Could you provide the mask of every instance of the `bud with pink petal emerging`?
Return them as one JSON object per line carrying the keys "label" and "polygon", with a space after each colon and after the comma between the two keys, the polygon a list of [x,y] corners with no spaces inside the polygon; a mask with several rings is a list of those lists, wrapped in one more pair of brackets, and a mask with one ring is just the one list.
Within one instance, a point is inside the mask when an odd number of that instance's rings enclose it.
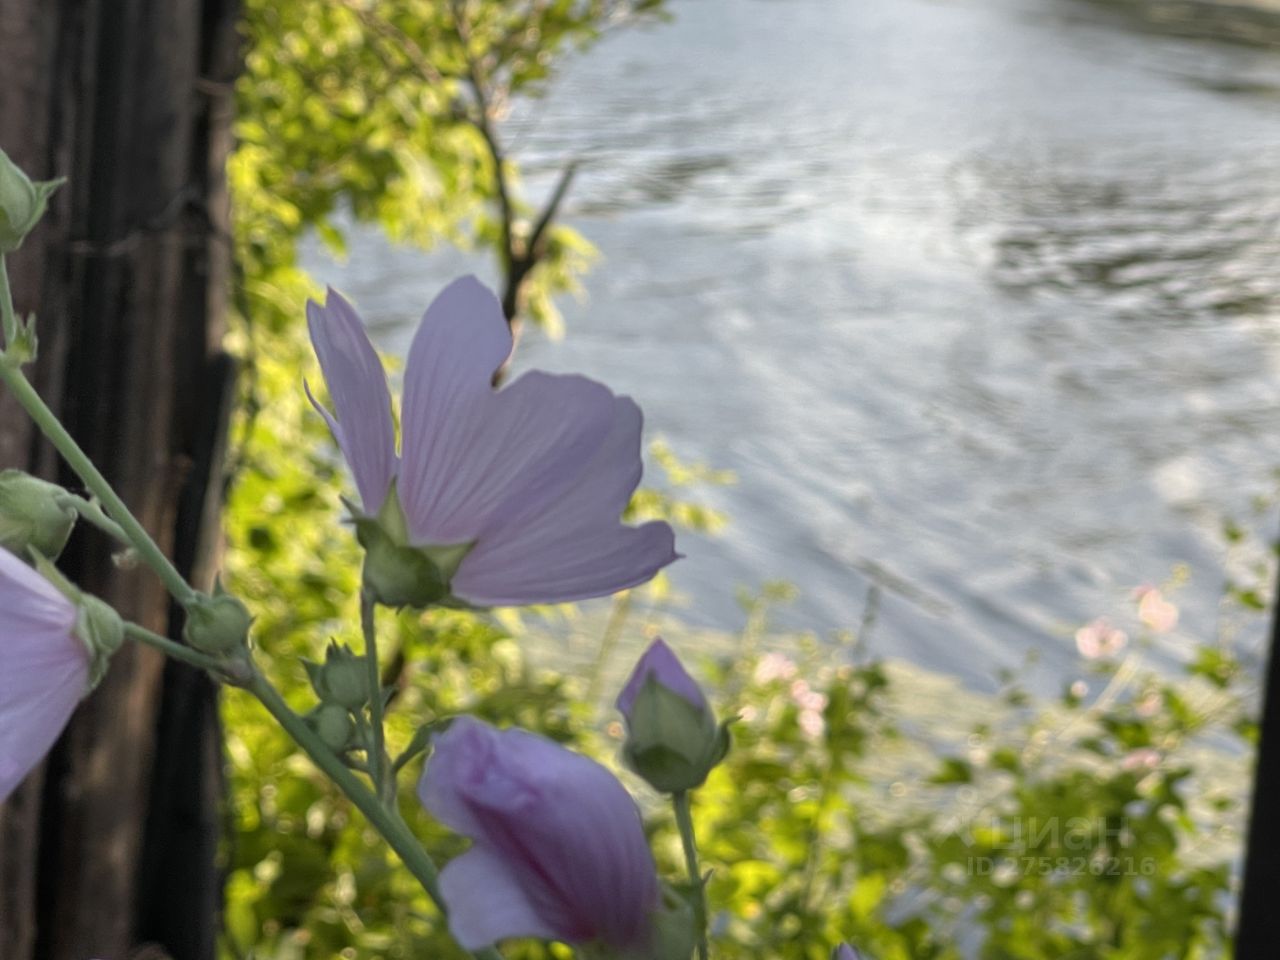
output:
{"label": "bud with pink petal emerging", "polygon": [[617,701],[617,707],[625,718],[628,732],[624,752],[628,765],[658,791],[672,794],[694,789],[702,784],[710,772],[726,756],[730,741],[727,725],[718,724],[705,696],[668,645],[659,637],[650,646],[638,663]]}

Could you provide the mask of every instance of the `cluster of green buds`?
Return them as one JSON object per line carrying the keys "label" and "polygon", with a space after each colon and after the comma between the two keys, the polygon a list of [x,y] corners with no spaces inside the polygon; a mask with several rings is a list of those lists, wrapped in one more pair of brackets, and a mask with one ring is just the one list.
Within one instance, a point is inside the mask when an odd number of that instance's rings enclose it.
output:
{"label": "cluster of green buds", "polygon": [[331,642],[326,651],[325,661],[322,665],[311,661],[303,661],[313,688],[320,702],[309,716],[310,723],[325,744],[335,752],[340,753],[351,747],[356,733],[356,726],[352,714],[363,709],[369,702],[369,688],[367,666],[364,660],[353,653],[347,646]]}
{"label": "cluster of green buds", "polygon": [[624,756],[629,766],[659,792],[672,794],[685,792],[700,786],[728,753],[730,738],[727,723],[718,723],[702,691],[667,644],[659,637],[650,646],[638,663],[617,701],[617,707],[625,718],[627,729]]}

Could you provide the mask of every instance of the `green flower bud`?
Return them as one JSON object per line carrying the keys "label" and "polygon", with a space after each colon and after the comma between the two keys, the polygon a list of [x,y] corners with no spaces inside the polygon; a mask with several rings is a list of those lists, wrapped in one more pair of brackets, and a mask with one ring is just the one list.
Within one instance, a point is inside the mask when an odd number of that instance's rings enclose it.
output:
{"label": "green flower bud", "polygon": [[658,791],[672,794],[694,789],[702,784],[710,772],[726,756],[730,741],[727,725],[717,725],[714,715],[701,690],[685,670],[672,650],[659,638],[654,641],[640,660],[616,703],[627,724],[627,737],[623,752],[630,767]]}
{"label": "green flower bud", "polygon": [[185,640],[192,648],[214,655],[223,655],[248,648],[248,633],[253,619],[244,605],[237,597],[221,592],[220,587],[213,596],[202,595],[187,609],[187,620],[183,634]]}
{"label": "green flower bud", "polygon": [[34,182],[0,149],[0,254],[12,252],[18,249],[27,235],[44,215],[49,197],[65,180]]}
{"label": "green flower bud", "polygon": [[678,694],[651,677],[637,694],[630,713],[624,755],[630,767],[658,791],[672,794],[694,789],[702,784],[710,772],[727,754],[730,741],[726,724],[717,726],[709,710],[700,710]]}
{"label": "green flower bud", "polygon": [[56,559],[64,548],[77,520],[77,511],[67,503],[63,488],[17,470],[0,470],[0,546],[21,557],[26,557],[31,549],[52,560]]}
{"label": "green flower bud", "polygon": [[331,703],[322,703],[310,717],[311,725],[323,742],[336,753],[340,753],[349,747],[355,732],[355,724],[349,711],[344,707]]}
{"label": "green flower bud", "polygon": [[368,667],[363,658],[355,656],[350,649],[343,645],[331,643],[326,652],[325,664],[321,665],[304,661],[314,689],[322,703],[337,705],[345,710],[357,710],[363,708],[369,701]]}

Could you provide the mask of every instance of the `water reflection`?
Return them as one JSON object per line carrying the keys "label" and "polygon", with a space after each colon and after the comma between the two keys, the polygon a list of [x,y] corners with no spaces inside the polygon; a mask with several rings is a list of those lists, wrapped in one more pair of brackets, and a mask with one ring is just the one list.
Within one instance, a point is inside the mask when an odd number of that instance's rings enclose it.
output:
{"label": "water reflection", "polygon": [[[1214,631],[1222,518],[1241,517],[1280,459],[1280,116],[1269,97],[1220,91],[1280,85],[1280,59],[1274,52],[1132,32],[1094,5],[1063,0],[788,0],[676,0],[673,25],[614,37],[568,72],[549,97],[511,121],[535,189],[548,187],[566,156],[582,160],[570,215],[604,253],[585,304],[565,303],[570,336],[560,345],[526,337],[517,366],[589,372],[641,401],[649,424],[683,456],[737,471],[741,483],[708,495],[734,522],[723,540],[686,539],[674,579],[698,622],[730,627],[740,622],[734,587],[781,576],[802,588],[786,622],[821,632],[857,624],[870,585],[885,589],[877,640],[894,652],[982,683],[1031,648],[1044,648],[1047,669],[1074,661],[1076,628],[1127,603],[1132,588],[1185,560],[1199,576],[1177,599],[1183,620],[1160,641],[1170,650]],[[404,348],[407,325],[447,277],[478,264],[460,256],[436,256],[424,274],[421,255],[366,243],[342,272],[322,271],[358,298],[392,350]]]}
{"label": "water reflection", "polygon": [[1276,163],[1258,161],[1252,167],[1236,162],[1221,170],[1158,170],[1145,165],[1128,171],[1102,170],[1097,180],[1061,180],[1029,168],[984,170],[982,212],[969,220],[990,223],[992,210],[1000,207],[994,236],[989,239],[995,253],[991,271],[994,282],[1011,292],[1062,292],[1097,307],[1161,325],[1174,321],[1212,320],[1217,315],[1263,315],[1280,302],[1280,273],[1273,268],[1280,211]]}

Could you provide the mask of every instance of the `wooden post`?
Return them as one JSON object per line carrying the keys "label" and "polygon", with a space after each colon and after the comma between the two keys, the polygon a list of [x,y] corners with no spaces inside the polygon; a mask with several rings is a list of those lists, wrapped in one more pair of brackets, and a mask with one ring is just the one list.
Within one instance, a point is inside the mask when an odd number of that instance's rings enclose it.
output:
{"label": "wooden post", "polygon": [[1261,733],[1253,793],[1236,948],[1236,960],[1269,960],[1280,952],[1280,581],[1273,602],[1271,641],[1263,697]]}
{"label": "wooden post", "polygon": [[[69,177],[42,225],[9,265],[18,309],[38,313],[41,353],[34,382],[160,544],[197,578],[207,578],[215,548],[221,462],[218,451],[232,379],[220,349],[230,265],[224,164],[229,146],[233,82],[238,66],[235,31],[237,0],[4,0],[0,24],[0,145],[35,178]],[[220,764],[214,691],[201,676],[167,667],[154,653],[125,646],[100,689],[85,702],[48,762],[0,810],[0,956],[7,960],[123,960],[139,942],[155,941],[177,960],[212,959],[220,894],[215,862]],[[118,570],[103,537],[78,531],[61,564],[74,579],[150,629],[175,635],[181,624],[163,591],[145,569]],[[75,480],[7,397],[0,397],[0,467],[20,467],[75,487]]]}

